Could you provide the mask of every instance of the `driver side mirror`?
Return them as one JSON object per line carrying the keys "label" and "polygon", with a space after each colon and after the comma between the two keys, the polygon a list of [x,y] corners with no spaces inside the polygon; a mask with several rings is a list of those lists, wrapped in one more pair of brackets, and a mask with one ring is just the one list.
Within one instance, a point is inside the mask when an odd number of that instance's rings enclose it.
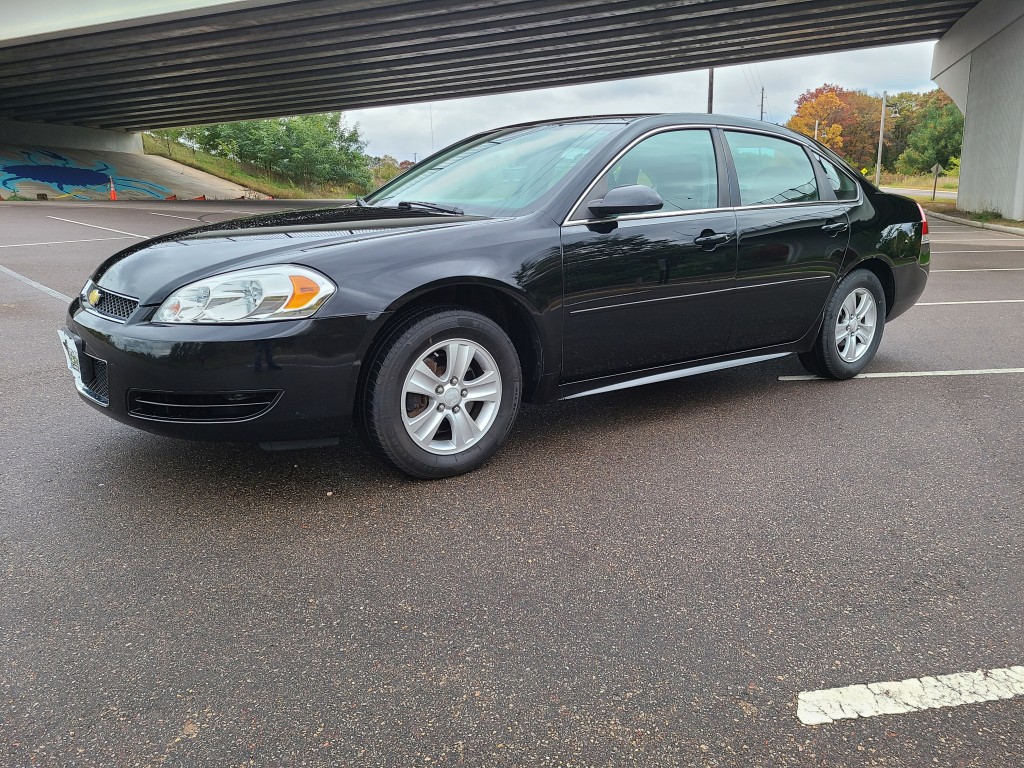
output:
{"label": "driver side mirror", "polygon": [[651,188],[641,185],[627,185],[610,189],[604,198],[591,202],[588,207],[593,214],[600,218],[618,214],[638,213],[658,210],[663,207],[664,202],[660,195]]}

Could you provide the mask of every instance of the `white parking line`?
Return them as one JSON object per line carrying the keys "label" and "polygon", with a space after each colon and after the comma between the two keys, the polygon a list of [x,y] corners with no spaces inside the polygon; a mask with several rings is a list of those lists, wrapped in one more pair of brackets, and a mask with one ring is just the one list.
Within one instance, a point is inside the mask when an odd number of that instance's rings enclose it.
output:
{"label": "white parking line", "polygon": [[149,235],[141,235],[88,223],[76,221],[53,216],[46,216],[49,218],[75,224],[113,232],[138,238],[149,238]]}
{"label": "white parking line", "polygon": [[150,215],[154,215],[173,218],[202,222],[203,220],[201,219],[189,217],[178,216],[167,214],[162,213],[150,212]]}
{"label": "white parking line", "polygon": [[943,269],[931,270],[932,274],[938,273],[957,272],[977,272],[1000,271],[1024,271],[1024,267],[1017,268],[975,268],[953,269]]}
{"label": "white parking line", "polygon": [[832,724],[835,720],[904,713],[1006,699],[1024,695],[1024,666],[993,669],[857,685],[799,693],[797,707],[797,716],[804,725]]}
{"label": "white parking line", "polygon": [[1024,252],[1024,249],[1004,249],[963,250],[951,250],[947,251],[941,250],[932,250],[931,255],[946,254],[982,253],[992,254],[1011,253]]}
{"label": "white parking line", "polygon": [[72,301],[72,298],[50,288],[29,278],[0,265],[0,272],[9,276],[42,292],[66,303]]}
{"label": "white parking line", "polygon": [[85,239],[62,241],[53,241],[32,243],[14,244],[1,244],[0,248],[22,247],[61,244],[69,244],[85,242],[94,242],[125,239],[132,239],[137,236],[131,236],[129,237],[112,237]]}
{"label": "white parking line", "polygon": [[982,300],[960,301],[930,302],[919,302],[913,306],[931,306],[954,305],[979,304],[1021,303],[1024,303],[1024,299],[1009,299],[1005,300]]}
{"label": "white parking line", "polygon": [[[1003,374],[1019,374],[1024,373],[1024,368],[999,368],[997,369],[949,370],[929,371],[889,372],[862,373],[857,375],[854,379],[877,378],[929,377],[940,376],[957,376]],[[778,376],[779,381],[830,381],[814,375]]]}
{"label": "white parking line", "polygon": [[990,237],[957,237],[953,238],[933,237],[930,234],[929,239],[933,242],[955,243],[958,242],[970,243],[985,242],[1020,242],[1022,236],[1015,236],[1006,238]]}

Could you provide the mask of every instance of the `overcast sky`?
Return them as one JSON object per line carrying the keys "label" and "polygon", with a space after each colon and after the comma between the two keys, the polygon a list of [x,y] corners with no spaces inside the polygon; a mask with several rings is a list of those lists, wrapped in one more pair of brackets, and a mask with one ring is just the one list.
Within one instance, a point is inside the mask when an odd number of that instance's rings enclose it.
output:
{"label": "overcast sky", "polygon": [[[400,160],[420,158],[470,134],[490,128],[529,120],[592,114],[664,112],[707,112],[707,70],[600,83],[444,101],[418,105],[356,110],[347,113],[348,122],[359,122],[369,155],[391,155]],[[792,115],[795,99],[803,92],[829,82],[850,89],[864,89],[871,93],[930,90],[936,86],[929,79],[933,43],[921,43],[715,69],[715,113],[758,118],[761,86],[766,90],[766,120],[783,123]]]}

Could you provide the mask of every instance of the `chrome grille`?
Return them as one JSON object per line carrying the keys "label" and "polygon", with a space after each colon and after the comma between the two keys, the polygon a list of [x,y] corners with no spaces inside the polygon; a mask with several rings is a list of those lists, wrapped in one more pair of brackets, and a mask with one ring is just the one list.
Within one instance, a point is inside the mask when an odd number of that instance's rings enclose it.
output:
{"label": "chrome grille", "polygon": [[139,300],[111,292],[97,286],[95,290],[100,294],[98,300],[94,306],[87,298],[82,304],[87,308],[105,317],[123,322],[127,320],[139,305]]}

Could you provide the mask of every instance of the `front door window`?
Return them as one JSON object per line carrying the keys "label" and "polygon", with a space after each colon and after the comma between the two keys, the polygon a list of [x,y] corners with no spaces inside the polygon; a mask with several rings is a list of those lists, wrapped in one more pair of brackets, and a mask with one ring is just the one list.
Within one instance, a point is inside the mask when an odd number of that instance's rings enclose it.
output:
{"label": "front door window", "polygon": [[586,207],[595,200],[603,198],[612,188],[637,184],[647,186],[656,191],[665,202],[660,212],[672,212],[714,208],[718,207],[718,177],[714,148],[710,132],[706,130],[675,130],[656,134],[644,140],[625,153],[604,175],[587,196],[573,218],[580,219],[592,218]]}

